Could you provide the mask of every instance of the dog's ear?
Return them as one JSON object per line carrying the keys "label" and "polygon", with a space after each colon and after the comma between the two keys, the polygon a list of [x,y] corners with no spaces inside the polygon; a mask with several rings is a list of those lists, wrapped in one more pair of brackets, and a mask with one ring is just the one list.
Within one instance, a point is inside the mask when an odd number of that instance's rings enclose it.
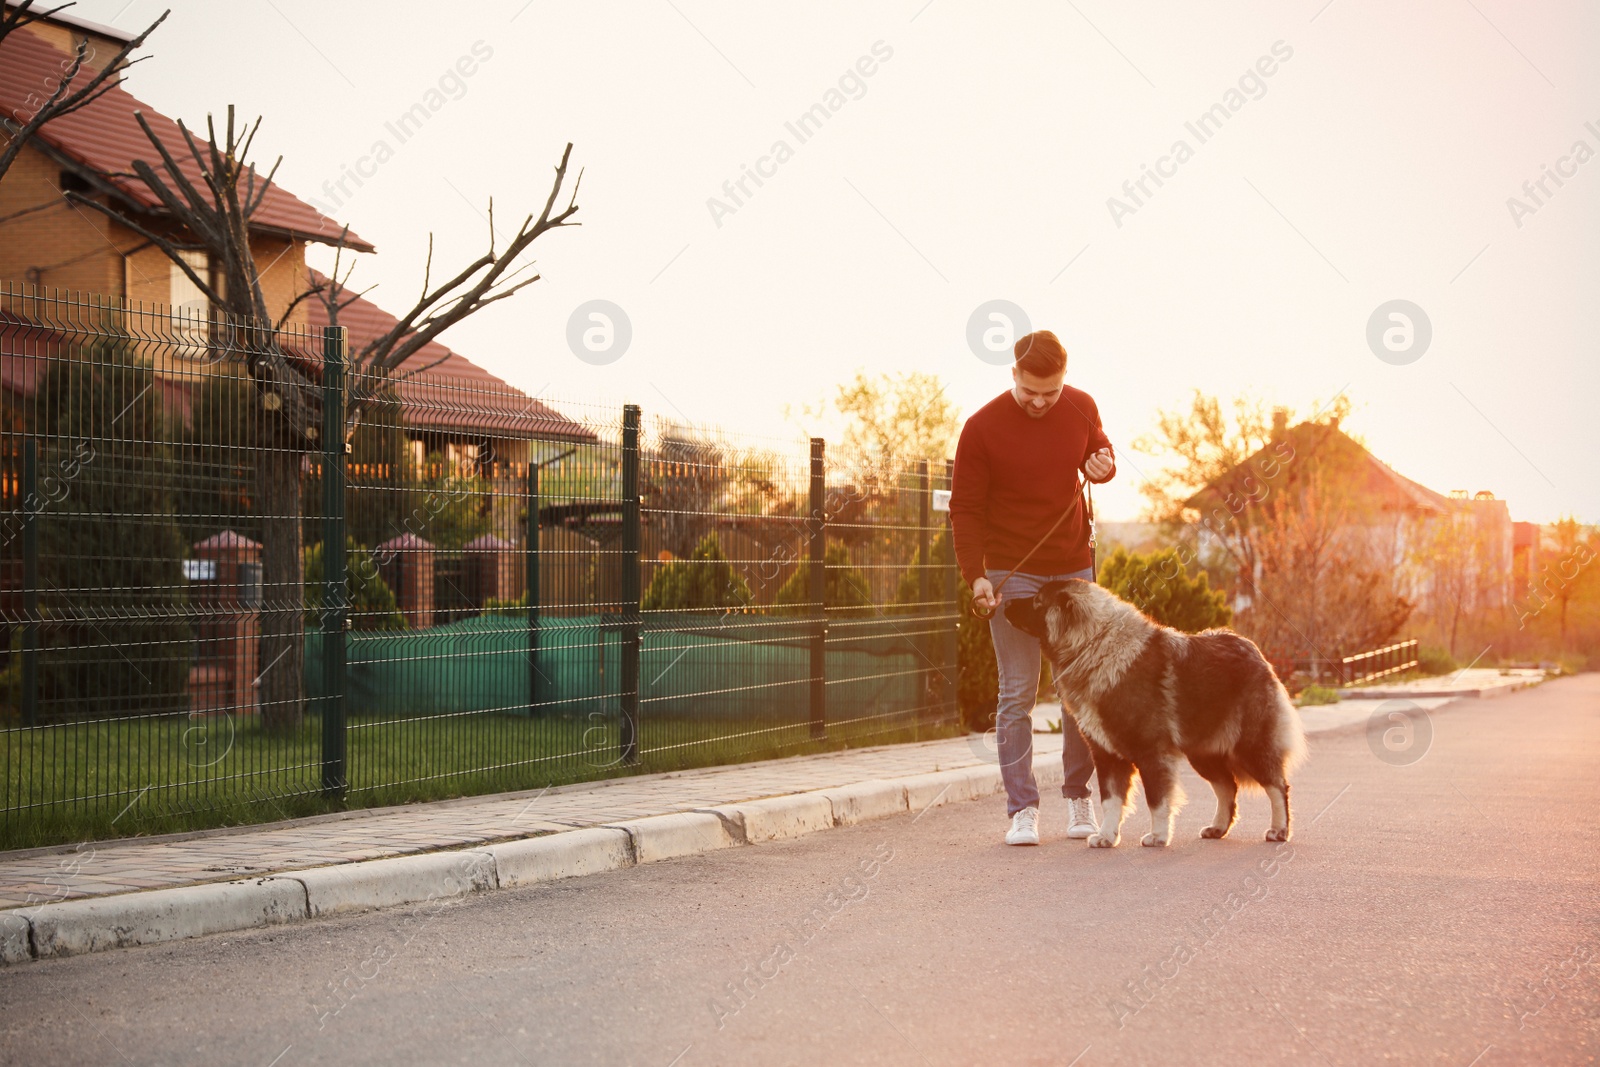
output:
{"label": "dog's ear", "polygon": [[1065,581],[1054,581],[1047,583],[1041,587],[1036,596],[1039,612],[1042,620],[1053,608],[1071,608],[1071,591],[1069,587],[1070,583]]}
{"label": "dog's ear", "polygon": [[1033,636],[1039,636],[1043,631],[1043,620],[1036,597],[1012,600],[1004,605],[1006,620],[1014,627]]}

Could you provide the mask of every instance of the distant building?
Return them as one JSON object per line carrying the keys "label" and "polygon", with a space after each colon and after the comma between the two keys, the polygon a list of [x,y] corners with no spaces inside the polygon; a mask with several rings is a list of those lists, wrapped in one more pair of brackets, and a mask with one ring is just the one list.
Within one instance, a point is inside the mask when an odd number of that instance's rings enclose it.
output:
{"label": "distant building", "polygon": [[[1428,554],[1444,523],[1457,523],[1453,536],[1470,540],[1480,562],[1477,598],[1468,610],[1509,607],[1526,583],[1528,561],[1537,553],[1537,537],[1518,533],[1505,503],[1489,491],[1440,493],[1398,473],[1334,424],[1304,423],[1291,427],[1280,418],[1275,425],[1272,442],[1185,502],[1201,526],[1202,546],[1216,546],[1217,532],[1277,492],[1295,491],[1296,475],[1314,461],[1340,478],[1344,528],[1337,533],[1348,543],[1359,542],[1369,555],[1393,568],[1397,591],[1416,604],[1426,603],[1434,591],[1438,574]],[[1250,606],[1248,582],[1242,582],[1235,599],[1236,610]]]}

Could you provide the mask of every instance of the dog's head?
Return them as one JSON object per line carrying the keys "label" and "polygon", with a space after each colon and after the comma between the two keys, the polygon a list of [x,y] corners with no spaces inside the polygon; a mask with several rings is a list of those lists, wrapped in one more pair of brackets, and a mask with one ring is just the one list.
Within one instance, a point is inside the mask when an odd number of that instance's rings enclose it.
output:
{"label": "dog's head", "polygon": [[1005,605],[1006,620],[1014,627],[1045,642],[1047,646],[1054,646],[1069,635],[1081,632],[1096,617],[1095,596],[1102,591],[1093,583],[1080,578],[1046,583],[1032,598],[1013,600]]}

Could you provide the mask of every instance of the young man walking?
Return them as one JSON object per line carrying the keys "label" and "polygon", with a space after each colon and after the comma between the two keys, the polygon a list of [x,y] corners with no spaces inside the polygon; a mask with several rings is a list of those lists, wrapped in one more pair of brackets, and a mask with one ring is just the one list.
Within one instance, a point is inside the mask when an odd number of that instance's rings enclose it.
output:
{"label": "young man walking", "polygon": [[[1012,821],[1005,842],[1014,845],[1038,845],[1039,792],[1032,768],[1032,718],[1041,666],[1040,641],[1008,624],[1003,603],[1032,596],[1046,582],[1074,578],[1094,581],[1087,510],[1080,496],[1079,473],[1097,485],[1115,476],[1114,452],[1102,428],[1097,406],[1088,394],[1064,384],[1067,354],[1053,332],[1039,331],[1019,339],[1014,346],[1013,387],[978,410],[965,422],[957,448],[950,510],[957,564],[972,590],[975,608],[994,611],[989,623],[998,667],[999,695],[996,722],[998,753]],[[1084,839],[1096,831],[1088,784],[1093,765],[1086,745],[1075,727],[1063,730],[1064,797],[1068,800],[1069,838]]]}

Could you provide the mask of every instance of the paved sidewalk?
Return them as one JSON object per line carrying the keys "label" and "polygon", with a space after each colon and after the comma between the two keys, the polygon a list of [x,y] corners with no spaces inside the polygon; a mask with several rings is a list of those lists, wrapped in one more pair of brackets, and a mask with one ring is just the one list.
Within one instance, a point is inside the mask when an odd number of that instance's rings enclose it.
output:
{"label": "paved sidewalk", "polygon": [[[888,746],[577,784],[552,789],[378,809],[147,840],[132,838],[0,855],[0,908],[31,907],[45,903],[245,878],[280,872],[485,844],[760,799],[996,762],[991,739],[973,735],[931,742]],[[1035,743],[1036,757],[1060,753],[1060,737],[1040,736]]]}
{"label": "paved sidewalk", "polygon": [[1366,686],[1357,686],[1341,691],[1341,699],[1414,699],[1420,697],[1477,698],[1503,695],[1541,682],[1546,678],[1543,670],[1522,668],[1502,670],[1493,668],[1470,668],[1444,675],[1389,683],[1379,682]]}
{"label": "paved sidewalk", "polygon": [[[542,790],[351,812],[259,825],[145,839],[133,838],[0,854],[0,909],[33,908],[43,904],[235,880],[385,858],[472,847],[858,784],[996,763],[992,737],[975,735],[923,743],[888,746],[577,784]],[[1430,710],[1457,698],[1487,695],[1536,683],[1543,675],[1482,670],[1422,681],[1433,689],[1394,687],[1418,707]],[[1301,709],[1307,734],[1339,729],[1367,720],[1391,696],[1375,694],[1368,699],[1344,699],[1337,704]],[[1060,704],[1040,704],[1034,712],[1036,767],[1059,774],[1060,734],[1047,732],[1061,722]]]}

